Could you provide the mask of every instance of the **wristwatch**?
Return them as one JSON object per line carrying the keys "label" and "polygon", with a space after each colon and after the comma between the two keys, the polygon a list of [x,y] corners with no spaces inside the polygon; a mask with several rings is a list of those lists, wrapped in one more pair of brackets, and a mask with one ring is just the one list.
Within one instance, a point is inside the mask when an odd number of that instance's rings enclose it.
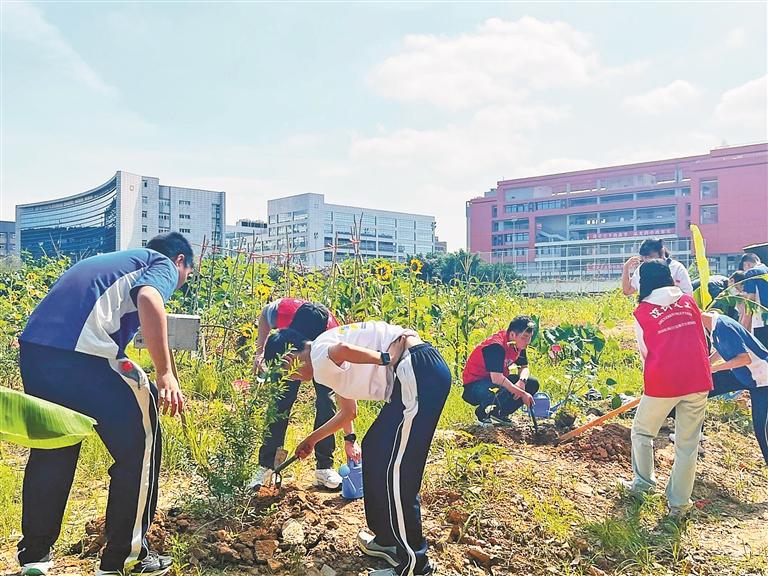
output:
{"label": "wristwatch", "polygon": [[355,433],[351,433],[344,436],[344,441],[348,442],[352,442],[352,443],[356,442],[357,438]]}
{"label": "wristwatch", "polygon": [[380,352],[381,364],[382,366],[386,366],[390,364],[391,360],[390,355],[388,352],[382,352],[384,351]]}

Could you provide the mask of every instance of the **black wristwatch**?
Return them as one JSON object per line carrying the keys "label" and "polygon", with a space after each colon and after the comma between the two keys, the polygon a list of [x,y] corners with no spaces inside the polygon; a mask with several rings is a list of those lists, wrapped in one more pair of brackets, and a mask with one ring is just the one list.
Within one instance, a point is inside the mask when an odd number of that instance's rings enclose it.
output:
{"label": "black wristwatch", "polygon": [[382,366],[386,366],[390,364],[391,361],[390,354],[384,351],[380,352],[381,364]]}
{"label": "black wristwatch", "polygon": [[351,433],[344,436],[344,441],[348,442],[352,442],[352,443],[356,442],[357,438],[355,433]]}

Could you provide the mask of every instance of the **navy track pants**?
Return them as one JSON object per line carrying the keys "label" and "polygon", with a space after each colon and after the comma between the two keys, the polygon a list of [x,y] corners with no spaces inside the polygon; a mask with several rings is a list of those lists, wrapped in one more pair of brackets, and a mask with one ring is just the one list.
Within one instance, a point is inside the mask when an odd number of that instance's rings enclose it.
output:
{"label": "navy track pants", "polygon": [[748,390],[751,398],[751,413],[755,436],[767,466],[768,464],[768,386],[749,386],[741,383],[731,370],[713,373],[714,388],[709,394],[709,398],[740,390]]}
{"label": "navy track pants", "polygon": [[427,573],[430,569],[427,557],[427,543],[422,533],[419,493],[430,446],[451,385],[450,370],[436,349],[425,343],[412,347],[397,367],[395,384],[390,400],[383,408],[369,429],[362,443],[365,512],[368,525],[378,544],[385,546],[396,546],[401,563],[394,570],[400,576],[409,576]]}
{"label": "navy track pants", "polygon": [[[161,453],[161,439],[157,413],[157,390],[141,371],[140,382],[120,375],[116,361],[85,354],[22,342],[20,353],[20,369],[26,393],[67,407],[98,420],[96,430],[114,460],[108,472],[111,478],[106,516],[106,530],[107,542],[102,554],[101,565],[102,570],[121,570],[148,555],[145,535],[155,513]],[[45,556],[58,538],[80,451],[79,445],[53,450],[31,450],[25,471],[23,488],[22,539],[18,545],[20,563],[37,562]]]}

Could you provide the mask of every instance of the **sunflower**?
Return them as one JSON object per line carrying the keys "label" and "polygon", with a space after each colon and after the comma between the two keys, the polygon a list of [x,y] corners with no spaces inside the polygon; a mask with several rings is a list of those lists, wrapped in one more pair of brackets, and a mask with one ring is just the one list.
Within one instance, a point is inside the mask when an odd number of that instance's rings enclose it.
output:
{"label": "sunflower", "polygon": [[379,281],[385,283],[391,281],[393,276],[393,270],[392,266],[388,261],[382,261],[374,265],[374,273]]}
{"label": "sunflower", "polygon": [[262,284],[257,286],[255,290],[257,295],[262,298],[267,298],[271,293],[271,291],[269,287],[265,285]]}
{"label": "sunflower", "polygon": [[422,271],[424,264],[422,261],[416,258],[410,259],[410,270],[412,274],[420,275]]}

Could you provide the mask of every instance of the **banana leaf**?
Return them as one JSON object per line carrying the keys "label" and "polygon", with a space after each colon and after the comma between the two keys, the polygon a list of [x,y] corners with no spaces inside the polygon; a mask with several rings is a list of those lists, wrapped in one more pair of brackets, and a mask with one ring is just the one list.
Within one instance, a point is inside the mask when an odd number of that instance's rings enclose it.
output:
{"label": "banana leaf", "polygon": [[710,271],[709,262],[706,256],[704,239],[697,225],[691,223],[690,228],[692,235],[694,246],[695,258],[701,282],[700,281],[699,296],[701,301],[700,306],[702,310],[706,310],[712,301],[708,285],[709,285]]}
{"label": "banana leaf", "polygon": [[0,439],[31,448],[48,449],[61,448],[77,444],[95,432],[94,427],[96,420],[72,410],[45,400],[0,386]]}

